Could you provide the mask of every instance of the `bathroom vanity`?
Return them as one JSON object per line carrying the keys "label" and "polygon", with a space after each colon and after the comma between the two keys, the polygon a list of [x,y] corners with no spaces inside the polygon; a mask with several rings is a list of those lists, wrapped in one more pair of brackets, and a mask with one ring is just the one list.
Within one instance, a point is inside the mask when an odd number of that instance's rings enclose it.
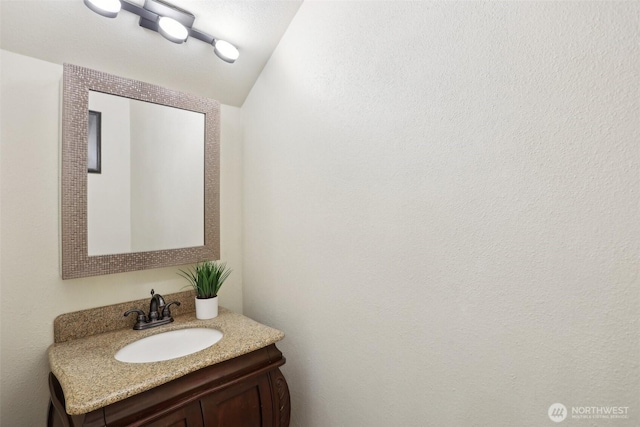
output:
{"label": "bathroom vanity", "polygon": [[[189,301],[185,298],[184,314],[177,312],[174,323],[145,331],[135,331],[129,328],[106,331],[98,331],[105,326],[99,320],[123,309],[123,304],[93,310],[102,312],[91,314],[91,310],[60,316],[54,325],[55,342],[49,349],[50,374],[49,385],[51,396],[48,418],[48,427],[77,426],[214,426],[252,427],[263,426],[285,427],[289,425],[290,399],[286,381],[279,368],[286,360],[274,344],[284,338],[284,333],[222,308],[218,317],[210,320],[197,320],[188,307]],[[121,348],[144,337],[172,330],[203,327],[217,329],[223,333],[223,338],[211,347],[182,357],[151,363],[127,363],[116,360],[114,355]],[[85,332],[75,331],[72,325],[79,320]]]}

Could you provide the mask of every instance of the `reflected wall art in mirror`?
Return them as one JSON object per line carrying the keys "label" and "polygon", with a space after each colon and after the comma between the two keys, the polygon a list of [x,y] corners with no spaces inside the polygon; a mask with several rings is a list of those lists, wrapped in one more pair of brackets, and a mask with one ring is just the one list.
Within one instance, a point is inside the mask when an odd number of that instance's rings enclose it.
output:
{"label": "reflected wall art in mirror", "polygon": [[[62,138],[61,155],[61,275],[66,279],[185,264],[219,258],[219,158],[220,104],[216,101],[65,63],[63,78]],[[99,140],[99,169],[96,174],[95,140]],[[99,135],[89,117],[94,118],[97,112],[100,118]]]}

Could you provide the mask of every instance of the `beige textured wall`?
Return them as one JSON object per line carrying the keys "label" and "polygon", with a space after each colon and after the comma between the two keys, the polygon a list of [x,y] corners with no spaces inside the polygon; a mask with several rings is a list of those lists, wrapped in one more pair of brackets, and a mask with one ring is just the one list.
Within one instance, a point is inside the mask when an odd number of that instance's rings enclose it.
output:
{"label": "beige textured wall", "polygon": [[640,188],[640,74],[638,2],[308,2],[303,4],[244,105],[244,313],[283,330],[287,336],[279,346],[288,359],[284,369],[293,397],[293,427],[481,426],[514,427],[555,425],[546,414],[555,401],[571,407],[606,405],[629,407],[629,420],[566,420],[561,426],[640,426],[639,336]]}
{"label": "beige textured wall", "polygon": [[[181,290],[186,283],[177,276],[175,267],[64,281],[60,279],[58,264],[58,180],[59,86],[62,73],[61,66],[2,50],[1,55],[1,198],[0,248],[2,255],[0,266],[1,306],[1,413],[0,426],[45,426],[48,394],[47,383],[48,365],[46,350],[53,340],[52,325],[53,320],[58,314],[109,304],[144,298],[152,288],[162,294]],[[242,158],[240,112],[236,107],[222,106],[221,179],[221,254],[235,271],[221,292],[221,304],[235,311],[242,311],[241,227],[238,218],[242,218],[240,194],[234,194],[241,182]]]}

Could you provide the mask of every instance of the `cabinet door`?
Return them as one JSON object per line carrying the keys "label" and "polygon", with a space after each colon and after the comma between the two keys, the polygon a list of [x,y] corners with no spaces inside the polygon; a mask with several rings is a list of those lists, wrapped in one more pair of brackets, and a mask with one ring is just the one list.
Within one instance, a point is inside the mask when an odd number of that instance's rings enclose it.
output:
{"label": "cabinet door", "polygon": [[204,427],[202,417],[200,404],[199,402],[195,402],[169,413],[154,421],[144,424],[144,427]]}
{"label": "cabinet door", "polygon": [[205,427],[273,427],[273,414],[269,381],[267,374],[241,383],[221,392],[206,396],[201,399],[203,419]]}

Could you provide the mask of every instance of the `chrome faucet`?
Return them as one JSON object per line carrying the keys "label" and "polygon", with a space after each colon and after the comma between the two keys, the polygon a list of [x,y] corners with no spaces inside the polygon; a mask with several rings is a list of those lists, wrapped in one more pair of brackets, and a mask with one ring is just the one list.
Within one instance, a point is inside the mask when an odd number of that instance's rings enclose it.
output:
{"label": "chrome faucet", "polygon": [[152,297],[150,303],[148,318],[141,309],[133,309],[129,310],[124,313],[125,317],[132,313],[137,313],[137,321],[132,328],[135,330],[142,330],[170,323],[175,320],[171,317],[170,306],[175,304],[175,305],[180,306],[180,302],[175,301],[166,304],[164,299],[160,294],[156,294],[152,288],[151,293]]}

